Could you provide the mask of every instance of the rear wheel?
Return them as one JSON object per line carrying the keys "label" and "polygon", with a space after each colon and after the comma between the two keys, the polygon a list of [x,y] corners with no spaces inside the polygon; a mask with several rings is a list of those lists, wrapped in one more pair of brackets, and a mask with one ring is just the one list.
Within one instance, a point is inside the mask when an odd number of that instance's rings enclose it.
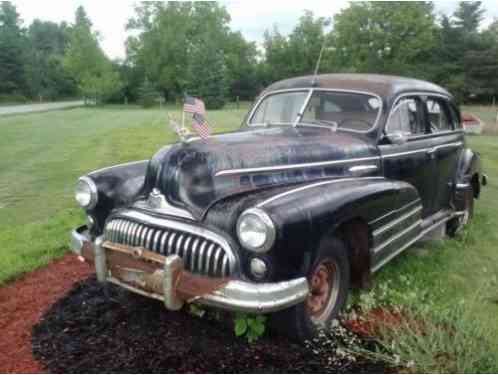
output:
{"label": "rear wheel", "polygon": [[466,191],[464,197],[464,207],[463,214],[448,221],[447,226],[447,232],[448,236],[453,237],[460,231],[469,223],[473,216],[474,206],[474,190],[472,187]]}
{"label": "rear wheel", "polygon": [[320,328],[327,328],[337,316],[346,302],[350,284],[350,268],[347,251],[343,243],[338,239],[334,237],[324,241],[319,249],[314,262],[308,274],[308,280],[310,288],[310,293],[305,301],[293,307],[272,315],[272,326],[282,333],[298,340],[304,340],[315,336]]}

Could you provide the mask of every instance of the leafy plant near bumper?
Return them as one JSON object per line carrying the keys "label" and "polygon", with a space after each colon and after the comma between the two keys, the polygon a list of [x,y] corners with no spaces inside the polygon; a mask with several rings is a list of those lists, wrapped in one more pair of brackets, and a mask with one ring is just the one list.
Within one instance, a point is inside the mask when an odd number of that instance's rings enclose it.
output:
{"label": "leafy plant near bumper", "polygon": [[266,323],[267,317],[263,315],[257,315],[241,313],[237,313],[234,320],[234,328],[236,336],[245,336],[250,344],[256,341],[261,337],[262,337],[266,330]]}
{"label": "leafy plant near bumper", "polygon": [[188,307],[189,311],[188,312],[192,315],[201,318],[206,314],[206,310],[199,305],[194,303],[193,304],[189,304]]}

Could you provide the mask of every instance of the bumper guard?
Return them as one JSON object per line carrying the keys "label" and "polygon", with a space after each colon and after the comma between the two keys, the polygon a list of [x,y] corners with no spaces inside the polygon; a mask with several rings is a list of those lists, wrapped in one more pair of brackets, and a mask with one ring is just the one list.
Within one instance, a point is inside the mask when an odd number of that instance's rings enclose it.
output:
{"label": "bumper guard", "polygon": [[87,228],[83,226],[71,232],[71,250],[78,255],[80,260],[94,263],[98,280],[102,282],[108,281],[121,286],[133,292],[163,301],[168,310],[179,310],[185,302],[190,303],[194,302],[227,310],[254,313],[269,313],[287,308],[304,301],[309,293],[308,281],[303,277],[287,281],[272,283],[253,283],[240,280],[228,279],[216,279],[192,274],[184,270],[182,260],[178,255],[163,256],[141,248],[131,247],[108,242],[99,236],[93,243],[88,235]]}

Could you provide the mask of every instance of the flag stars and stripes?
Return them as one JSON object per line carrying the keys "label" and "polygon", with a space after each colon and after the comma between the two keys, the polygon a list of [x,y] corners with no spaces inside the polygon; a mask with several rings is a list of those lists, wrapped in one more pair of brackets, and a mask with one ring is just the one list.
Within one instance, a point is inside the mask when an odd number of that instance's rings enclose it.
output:
{"label": "flag stars and stripes", "polygon": [[194,130],[202,139],[206,139],[209,138],[211,131],[209,123],[207,121],[203,115],[198,113],[194,113],[193,118],[193,124],[192,126]]}
{"label": "flag stars and stripes", "polygon": [[201,100],[188,95],[185,95],[184,102],[184,112],[188,113],[205,115],[206,112],[204,102]]}

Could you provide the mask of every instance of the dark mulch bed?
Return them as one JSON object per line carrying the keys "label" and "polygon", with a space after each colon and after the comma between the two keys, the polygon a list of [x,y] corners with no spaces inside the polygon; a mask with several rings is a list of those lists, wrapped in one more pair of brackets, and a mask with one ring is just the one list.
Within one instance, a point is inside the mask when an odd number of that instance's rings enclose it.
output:
{"label": "dark mulch bed", "polygon": [[345,372],[360,373],[373,372],[378,373],[388,371],[382,364],[359,360],[352,362],[346,360],[330,365],[324,355],[315,355],[312,350],[278,336],[266,337],[253,344],[248,344],[245,340],[235,338],[229,321],[220,322],[210,318],[198,318],[183,312],[169,312],[159,303],[127,292],[109,285],[107,291],[92,277],[80,283],[65,297],[61,299],[48,310],[38,324],[33,327],[32,342],[34,356],[51,372],[83,373],[111,373],[115,372],[136,373],[211,373],[242,372],[246,373],[277,372]]}

